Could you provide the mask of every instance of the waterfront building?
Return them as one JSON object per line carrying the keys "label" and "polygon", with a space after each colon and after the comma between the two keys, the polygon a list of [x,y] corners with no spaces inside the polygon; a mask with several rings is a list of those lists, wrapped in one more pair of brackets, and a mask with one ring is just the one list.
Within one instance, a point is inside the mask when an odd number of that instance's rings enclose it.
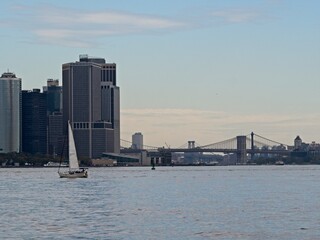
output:
{"label": "waterfront building", "polygon": [[55,79],[47,79],[47,86],[43,86],[43,92],[45,92],[47,97],[47,113],[48,119],[47,123],[48,137],[48,154],[55,156],[62,154],[63,140],[64,139],[63,134],[63,129],[62,106],[62,86],[59,86],[59,80]]}
{"label": "waterfront building", "polygon": [[139,132],[132,135],[132,148],[135,149],[143,149],[143,136],[141,132]]}
{"label": "waterfront building", "polygon": [[55,112],[49,115],[48,116],[48,154],[52,155],[53,157],[60,156],[62,153],[64,139],[63,132],[63,120],[62,113],[60,112]]}
{"label": "waterfront building", "polygon": [[46,93],[41,93],[39,89],[33,89],[32,91],[26,90],[22,90],[22,151],[28,153],[34,154],[38,153],[43,154],[47,154],[47,100]]}
{"label": "waterfront building", "polygon": [[80,55],[79,61],[65,64],[62,65],[63,87],[63,122],[64,134],[67,134],[67,124],[70,120],[74,133],[74,137],[78,155],[80,157],[97,158],[102,156],[102,153],[120,153],[120,103],[119,88],[116,81],[116,63],[106,63],[105,59],[101,58],[92,58],[85,55]]}
{"label": "waterfront building", "polygon": [[17,78],[15,74],[10,72],[7,72],[2,74],[0,78],[0,153],[20,152],[21,148],[21,78]]}

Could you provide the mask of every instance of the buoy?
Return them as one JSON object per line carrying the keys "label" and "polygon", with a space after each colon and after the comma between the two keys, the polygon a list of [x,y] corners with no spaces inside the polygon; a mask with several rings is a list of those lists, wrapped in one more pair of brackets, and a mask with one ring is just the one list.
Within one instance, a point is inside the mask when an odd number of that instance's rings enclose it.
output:
{"label": "buoy", "polygon": [[152,163],[151,161],[152,166],[151,170],[155,170],[155,164],[153,160],[152,159]]}

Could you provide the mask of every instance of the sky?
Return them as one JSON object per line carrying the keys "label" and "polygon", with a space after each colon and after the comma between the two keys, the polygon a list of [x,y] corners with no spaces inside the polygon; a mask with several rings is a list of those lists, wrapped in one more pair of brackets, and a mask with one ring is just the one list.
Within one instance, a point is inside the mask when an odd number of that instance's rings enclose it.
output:
{"label": "sky", "polygon": [[46,0],[2,0],[0,10],[0,72],[12,71],[22,79],[22,89],[42,88],[48,78],[61,80],[62,64],[78,61],[80,53],[95,57],[102,57],[117,64],[117,80],[121,94],[121,139],[131,141],[131,135],[136,132],[141,132],[144,136],[144,145],[178,147],[193,139],[199,145],[206,145],[253,132],[281,143],[292,145],[295,137],[299,135],[304,142],[320,141],[320,0],[160,0],[92,0],[88,1],[72,0]]}

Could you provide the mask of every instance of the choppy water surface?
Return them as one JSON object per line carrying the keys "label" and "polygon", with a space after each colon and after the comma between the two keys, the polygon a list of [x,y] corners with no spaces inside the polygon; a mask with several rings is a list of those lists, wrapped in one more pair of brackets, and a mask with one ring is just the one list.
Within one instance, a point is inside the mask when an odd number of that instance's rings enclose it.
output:
{"label": "choppy water surface", "polygon": [[90,168],[88,179],[60,179],[55,168],[31,169],[0,169],[0,239],[147,239],[300,239],[320,239],[320,166],[233,166],[231,167],[159,167],[154,172],[148,168]]}

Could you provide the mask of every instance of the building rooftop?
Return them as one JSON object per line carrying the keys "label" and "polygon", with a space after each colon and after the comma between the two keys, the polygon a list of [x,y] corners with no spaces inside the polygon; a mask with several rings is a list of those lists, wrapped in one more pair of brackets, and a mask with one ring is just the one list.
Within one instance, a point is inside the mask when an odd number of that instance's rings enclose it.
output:
{"label": "building rooftop", "polygon": [[16,75],[14,73],[10,72],[5,72],[7,73],[3,73],[1,76],[1,78],[16,78]]}
{"label": "building rooftop", "polygon": [[105,64],[106,62],[104,58],[92,57],[90,57],[86,54],[81,55],[79,57],[79,61],[82,62],[92,62],[101,64]]}

